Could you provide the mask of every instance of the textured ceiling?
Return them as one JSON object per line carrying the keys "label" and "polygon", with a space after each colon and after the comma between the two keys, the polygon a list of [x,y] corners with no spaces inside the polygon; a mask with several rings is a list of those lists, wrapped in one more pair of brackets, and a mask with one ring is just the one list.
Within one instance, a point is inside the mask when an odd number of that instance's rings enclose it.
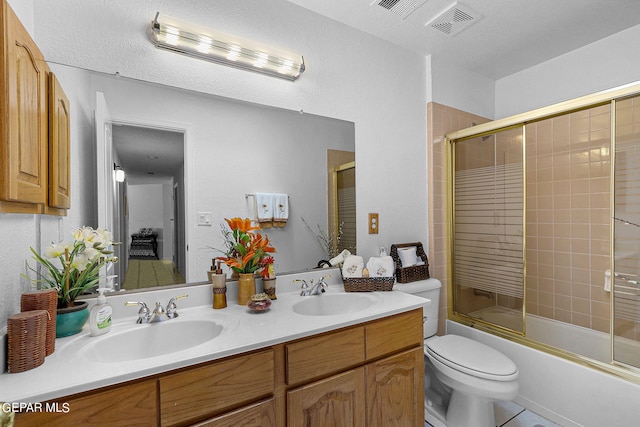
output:
{"label": "textured ceiling", "polygon": [[114,147],[121,161],[120,165],[126,172],[129,178],[145,179],[149,180],[151,176],[160,179],[170,177],[176,174],[184,164],[184,137],[182,133],[125,125],[114,125],[112,133]]}
{"label": "textured ceiling", "polygon": [[482,16],[477,22],[454,36],[450,36],[424,25],[456,2],[452,0],[429,0],[420,6],[405,19],[377,5],[378,0],[287,0],[293,3],[380,38],[425,55],[432,55],[433,60],[450,63],[494,79],[501,78],[581,47],[636,25],[640,24],[640,0],[464,0],[457,2],[470,8]]}

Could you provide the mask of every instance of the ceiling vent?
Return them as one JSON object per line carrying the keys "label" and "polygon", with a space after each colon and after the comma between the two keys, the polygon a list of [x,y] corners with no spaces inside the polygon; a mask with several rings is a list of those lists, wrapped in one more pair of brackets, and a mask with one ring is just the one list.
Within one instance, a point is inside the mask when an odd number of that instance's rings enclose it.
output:
{"label": "ceiling vent", "polygon": [[431,27],[448,35],[453,36],[472,25],[480,19],[481,15],[475,12],[466,6],[456,2],[446,10],[424,25]]}
{"label": "ceiling vent", "polygon": [[424,4],[428,0],[374,0],[371,6],[376,4],[400,16],[404,19],[416,10],[420,5]]}

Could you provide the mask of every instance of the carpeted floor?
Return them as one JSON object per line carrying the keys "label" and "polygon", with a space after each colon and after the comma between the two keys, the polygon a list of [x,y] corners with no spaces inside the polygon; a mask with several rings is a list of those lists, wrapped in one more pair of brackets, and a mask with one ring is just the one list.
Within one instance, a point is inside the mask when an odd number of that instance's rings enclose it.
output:
{"label": "carpeted floor", "polygon": [[157,260],[129,259],[129,261],[124,283],[123,288],[127,290],[145,288],[158,286],[184,283],[185,281],[183,277],[170,260]]}

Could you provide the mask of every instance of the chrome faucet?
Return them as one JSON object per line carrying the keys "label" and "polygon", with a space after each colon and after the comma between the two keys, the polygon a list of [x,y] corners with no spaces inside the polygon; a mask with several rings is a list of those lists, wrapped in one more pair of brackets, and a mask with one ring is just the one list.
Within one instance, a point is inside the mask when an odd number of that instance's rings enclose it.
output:
{"label": "chrome faucet", "polygon": [[167,305],[166,311],[159,301],[155,303],[155,307],[152,312],[144,302],[139,302],[129,301],[125,302],[125,306],[140,306],[136,323],[140,324],[145,323],[155,323],[160,322],[178,317],[177,308],[175,301],[188,297],[187,293],[183,295],[172,297]]}
{"label": "chrome faucet", "polygon": [[313,279],[310,280],[310,285],[303,279],[295,279],[294,282],[302,282],[301,288],[300,295],[305,296],[319,295],[325,292],[328,286],[325,280],[331,277],[330,275],[323,276],[314,286]]}

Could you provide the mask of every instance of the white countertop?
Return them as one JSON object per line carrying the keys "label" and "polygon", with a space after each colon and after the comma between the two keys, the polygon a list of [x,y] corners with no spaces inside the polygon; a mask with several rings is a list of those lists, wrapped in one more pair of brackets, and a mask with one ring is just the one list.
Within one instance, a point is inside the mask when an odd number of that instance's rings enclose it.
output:
{"label": "white countertop", "polygon": [[[431,301],[398,291],[360,293],[374,301],[370,307],[353,313],[324,316],[297,315],[292,309],[293,304],[307,298],[321,298],[325,295],[344,293],[343,286],[333,283],[324,295],[301,297],[290,283],[291,279],[279,277],[277,297],[268,312],[256,314],[249,312],[246,307],[237,305],[234,292],[227,292],[228,308],[212,310],[211,285],[206,284],[132,295],[112,295],[107,298],[114,309],[114,323],[110,332],[99,337],[89,337],[88,322],[81,334],[57,339],[55,352],[46,358],[44,364],[27,372],[0,375],[0,402],[39,402],[111,385],[229,356],[336,329],[389,316],[424,306]],[[189,322],[197,319],[212,320],[224,327],[221,334],[208,342],[180,351],[171,350],[171,341],[163,342],[162,349],[166,344],[167,352],[140,360],[109,362],[94,361],[82,348],[86,345],[133,328],[147,328],[160,327],[171,322]],[[137,309],[133,307],[123,308],[125,300],[143,300],[151,307],[156,299],[161,301],[184,292],[190,297],[178,302],[178,318],[155,324],[145,325],[135,325]]]}

